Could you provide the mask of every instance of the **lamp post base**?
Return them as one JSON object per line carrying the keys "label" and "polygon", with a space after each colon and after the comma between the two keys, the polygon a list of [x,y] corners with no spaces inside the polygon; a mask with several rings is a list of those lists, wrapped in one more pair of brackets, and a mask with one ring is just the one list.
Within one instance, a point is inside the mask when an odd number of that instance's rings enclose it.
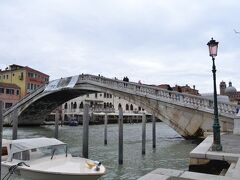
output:
{"label": "lamp post base", "polygon": [[222,151],[222,145],[220,144],[213,144],[212,147],[212,151]]}

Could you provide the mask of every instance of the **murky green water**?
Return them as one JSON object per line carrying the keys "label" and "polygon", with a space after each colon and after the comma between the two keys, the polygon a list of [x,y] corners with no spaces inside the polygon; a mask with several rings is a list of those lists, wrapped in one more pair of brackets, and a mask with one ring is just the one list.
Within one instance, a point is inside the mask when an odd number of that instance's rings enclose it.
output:
{"label": "murky green water", "polygon": [[[90,126],[89,133],[89,158],[95,160],[101,161],[107,169],[107,174],[101,178],[102,180],[119,179],[136,179],[153,170],[160,167],[163,168],[186,169],[188,168],[189,157],[189,153],[197,144],[192,143],[192,141],[182,139],[176,132],[163,123],[157,123],[156,126],[157,143],[156,150],[152,150],[152,124],[148,123],[146,133],[147,138],[146,141],[146,155],[141,155],[141,141],[142,123],[137,124],[124,124],[124,158],[123,165],[118,165],[118,125],[116,124],[108,125],[108,145],[104,146],[104,125],[96,125]],[[72,154],[77,155],[82,154],[82,126],[74,127],[64,126],[59,128],[59,139],[69,144]],[[19,128],[18,133],[18,138],[45,137],[54,137],[54,126],[43,126],[41,127],[31,127]],[[11,139],[11,128],[4,128],[3,137]]]}

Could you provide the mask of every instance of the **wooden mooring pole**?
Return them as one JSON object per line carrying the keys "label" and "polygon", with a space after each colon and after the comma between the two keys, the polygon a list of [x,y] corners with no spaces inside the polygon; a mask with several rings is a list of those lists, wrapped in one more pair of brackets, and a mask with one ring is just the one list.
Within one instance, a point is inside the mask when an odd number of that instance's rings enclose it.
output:
{"label": "wooden mooring pole", "polygon": [[56,110],[55,117],[55,131],[54,136],[57,140],[59,136],[59,134],[58,136],[59,132],[59,114],[58,110]]}
{"label": "wooden mooring pole", "polygon": [[145,155],[146,143],[146,116],[145,112],[142,116],[142,155]]}
{"label": "wooden mooring pole", "polygon": [[16,140],[17,139],[18,129],[18,111],[16,108],[13,112],[12,119],[12,140]]}
{"label": "wooden mooring pole", "polygon": [[[0,101],[0,148],[2,151],[2,138],[3,124],[3,103],[4,102]],[[2,171],[1,166],[0,167],[0,179],[2,179],[1,175]],[[2,161],[2,158],[0,158],[0,165]]]}
{"label": "wooden mooring pole", "polygon": [[152,145],[153,149],[157,148],[156,147],[156,119],[154,114],[152,114],[152,142],[153,140]]}
{"label": "wooden mooring pole", "polygon": [[120,165],[123,164],[123,111],[121,106],[119,109],[119,116],[118,120],[119,128],[119,154],[118,161]]}
{"label": "wooden mooring pole", "polygon": [[105,113],[104,118],[104,145],[107,145],[107,130],[108,118],[107,113]]}
{"label": "wooden mooring pole", "polygon": [[85,104],[84,107],[83,122],[83,142],[82,140],[83,144],[82,147],[83,147],[82,151],[82,155],[84,158],[88,158],[88,147],[89,131],[89,104]]}

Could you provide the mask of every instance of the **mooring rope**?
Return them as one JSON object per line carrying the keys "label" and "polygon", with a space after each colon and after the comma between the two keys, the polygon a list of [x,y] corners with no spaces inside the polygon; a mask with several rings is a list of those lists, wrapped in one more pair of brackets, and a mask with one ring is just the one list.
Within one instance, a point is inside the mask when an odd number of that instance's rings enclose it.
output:
{"label": "mooring rope", "polygon": [[8,180],[14,172],[19,166],[23,166],[24,165],[28,167],[31,167],[29,165],[24,162],[20,162],[17,164],[9,167],[9,171],[8,172],[1,180],[4,180],[6,177],[6,180]]}

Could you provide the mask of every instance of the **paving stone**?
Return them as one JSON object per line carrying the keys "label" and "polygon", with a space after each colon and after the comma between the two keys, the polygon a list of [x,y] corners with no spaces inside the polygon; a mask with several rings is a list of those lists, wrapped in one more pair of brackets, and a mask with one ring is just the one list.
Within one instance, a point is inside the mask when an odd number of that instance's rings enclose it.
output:
{"label": "paving stone", "polygon": [[150,174],[148,174],[144,176],[139,178],[138,180],[169,180],[170,177],[166,175],[154,174],[148,173]]}
{"label": "paving stone", "polygon": [[179,176],[185,171],[181,170],[168,169],[164,168],[159,168],[151,172],[151,174],[158,174],[172,176]]}

